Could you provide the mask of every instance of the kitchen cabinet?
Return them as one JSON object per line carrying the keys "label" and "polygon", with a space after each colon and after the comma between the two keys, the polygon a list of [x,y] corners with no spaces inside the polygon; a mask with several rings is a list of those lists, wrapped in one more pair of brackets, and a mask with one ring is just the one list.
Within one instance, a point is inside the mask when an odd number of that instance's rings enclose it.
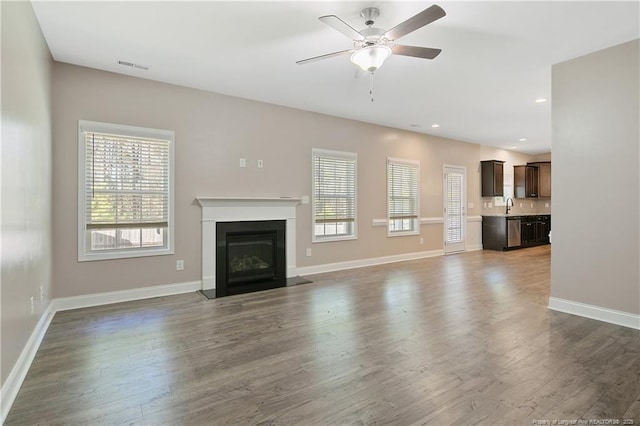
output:
{"label": "kitchen cabinet", "polygon": [[494,160],[488,160],[484,161],[481,161],[481,197],[491,197],[504,196],[504,161]]}
{"label": "kitchen cabinet", "polygon": [[537,224],[534,217],[526,217],[521,222],[521,246],[528,246],[536,244],[537,232],[536,230]]}
{"label": "kitchen cabinet", "polygon": [[551,197],[551,162],[547,161],[548,162],[544,162],[528,163],[527,165],[538,167],[538,197]]}
{"label": "kitchen cabinet", "polygon": [[549,239],[549,235],[551,230],[551,215],[544,215],[542,216],[538,216],[538,221],[540,224],[540,229],[541,233],[539,243],[546,244],[550,243]]}
{"label": "kitchen cabinet", "polygon": [[516,198],[538,198],[538,167],[530,165],[518,165],[514,167],[514,193]]}
{"label": "kitchen cabinet", "polygon": [[500,215],[496,216],[482,216],[482,239],[483,249],[503,251],[540,245],[549,243],[549,233],[551,229],[551,219],[550,215],[529,215],[519,216]]}
{"label": "kitchen cabinet", "polygon": [[504,250],[508,248],[508,234],[507,236],[508,229],[506,217],[502,216],[483,216],[482,221],[482,239],[483,249],[496,250]]}
{"label": "kitchen cabinet", "polygon": [[521,246],[525,247],[549,243],[549,233],[551,229],[551,222],[550,215],[541,215],[537,216],[526,216],[521,219]]}

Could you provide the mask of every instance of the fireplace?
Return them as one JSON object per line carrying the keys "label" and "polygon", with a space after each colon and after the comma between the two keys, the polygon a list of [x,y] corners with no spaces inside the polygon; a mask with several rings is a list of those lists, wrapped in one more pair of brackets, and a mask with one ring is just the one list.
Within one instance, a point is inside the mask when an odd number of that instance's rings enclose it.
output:
{"label": "fireplace", "polygon": [[286,285],[286,220],[267,220],[263,221],[250,221],[216,222],[216,297],[220,297],[287,286]]}
{"label": "fireplace", "polygon": [[[280,257],[284,263],[285,278],[292,278],[297,276],[296,260],[296,208],[300,203],[302,199],[285,197],[279,198],[231,197],[200,197],[196,199],[202,208],[202,283],[201,292],[208,298],[214,298],[219,294],[218,289],[221,281],[218,275],[218,261],[226,265],[227,259],[226,255],[220,260],[218,252],[218,223],[246,222],[269,222],[278,221],[285,222],[284,240],[285,256]],[[241,250],[242,244],[236,244],[236,249]],[[280,244],[276,242],[276,248]]]}

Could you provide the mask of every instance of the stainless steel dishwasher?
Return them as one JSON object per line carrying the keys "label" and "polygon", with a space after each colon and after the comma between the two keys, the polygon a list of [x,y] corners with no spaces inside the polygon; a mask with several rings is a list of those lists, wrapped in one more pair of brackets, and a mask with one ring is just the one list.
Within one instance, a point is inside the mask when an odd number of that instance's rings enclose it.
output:
{"label": "stainless steel dishwasher", "polygon": [[507,247],[517,247],[521,246],[521,217],[507,217]]}

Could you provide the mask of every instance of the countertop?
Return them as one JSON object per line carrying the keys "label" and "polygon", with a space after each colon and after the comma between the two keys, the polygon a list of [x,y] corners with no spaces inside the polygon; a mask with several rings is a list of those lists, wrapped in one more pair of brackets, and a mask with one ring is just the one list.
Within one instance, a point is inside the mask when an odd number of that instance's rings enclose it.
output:
{"label": "countertop", "polygon": [[511,213],[509,214],[484,214],[481,216],[494,217],[513,217],[532,216],[549,216],[552,214],[548,213]]}

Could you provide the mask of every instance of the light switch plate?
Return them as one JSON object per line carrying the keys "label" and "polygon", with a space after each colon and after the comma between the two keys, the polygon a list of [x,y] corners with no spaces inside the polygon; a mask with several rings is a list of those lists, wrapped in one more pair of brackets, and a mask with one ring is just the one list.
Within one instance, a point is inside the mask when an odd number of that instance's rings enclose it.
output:
{"label": "light switch plate", "polygon": [[244,158],[240,158],[239,162],[239,166],[242,168],[245,168],[246,166],[246,159]]}
{"label": "light switch plate", "polygon": [[305,195],[301,197],[301,203],[304,204],[309,204],[309,196]]}

